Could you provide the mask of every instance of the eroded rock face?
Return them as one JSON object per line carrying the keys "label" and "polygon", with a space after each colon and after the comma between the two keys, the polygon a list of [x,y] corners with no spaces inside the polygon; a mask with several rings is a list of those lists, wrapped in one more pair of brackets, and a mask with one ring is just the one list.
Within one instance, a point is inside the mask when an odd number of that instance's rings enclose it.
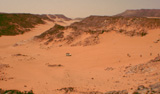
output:
{"label": "eroded rock face", "polygon": [[160,94],[160,83],[156,83],[156,84],[151,85],[148,87],[144,87],[146,86],[141,85],[136,89],[138,90],[135,90],[133,94]]}
{"label": "eroded rock face", "polygon": [[128,94],[128,91],[127,90],[123,90],[121,91],[110,91],[103,94]]}
{"label": "eroded rock face", "polygon": [[154,92],[160,94],[160,83],[157,83],[149,86],[152,92]]}

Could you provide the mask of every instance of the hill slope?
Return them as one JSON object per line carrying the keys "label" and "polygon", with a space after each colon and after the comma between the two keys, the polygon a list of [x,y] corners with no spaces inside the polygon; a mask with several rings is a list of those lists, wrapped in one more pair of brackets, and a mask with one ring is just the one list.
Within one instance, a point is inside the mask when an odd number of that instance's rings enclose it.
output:
{"label": "hill slope", "polygon": [[64,21],[68,21],[71,20],[71,19],[63,15],[54,15],[48,14],[50,15],[45,14],[41,15],[27,14],[14,14],[0,13],[0,36],[3,35],[14,35],[23,34],[25,32],[30,31],[31,28],[35,28],[33,27],[38,24],[43,24],[45,23],[44,20],[47,20],[52,22],[64,20]]}
{"label": "hill slope", "polygon": [[32,29],[35,25],[40,24],[44,24],[44,22],[41,18],[36,15],[28,14],[11,14],[1,13],[0,16],[0,35],[12,35],[23,34],[25,32],[30,30],[31,27]]}
{"label": "hill slope", "polygon": [[48,44],[53,43],[53,44],[57,43],[60,45],[68,45],[75,46],[80,45],[84,46],[97,44],[100,42],[99,39],[99,35],[100,35],[106,32],[115,32],[124,34],[128,36],[144,36],[148,33],[148,29],[149,30],[155,29],[160,27],[160,19],[153,19],[138,17],[116,17],[98,16],[91,16],[86,18],[80,22],[76,22],[67,27],[63,27],[63,28],[64,29],[58,28],[62,26],[57,25],[44,33],[40,35],[35,37],[36,39],[44,42],[44,44]]}
{"label": "hill slope", "polygon": [[117,15],[114,16],[118,16],[131,17],[160,17],[160,9],[142,9],[138,10],[127,10],[124,12]]}

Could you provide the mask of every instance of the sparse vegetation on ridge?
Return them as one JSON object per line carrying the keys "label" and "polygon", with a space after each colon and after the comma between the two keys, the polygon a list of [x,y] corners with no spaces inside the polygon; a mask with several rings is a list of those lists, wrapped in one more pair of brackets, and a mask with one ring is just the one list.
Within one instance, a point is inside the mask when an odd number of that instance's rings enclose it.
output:
{"label": "sparse vegetation on ridge", "polygon": [[116,17],[100,16],[91,16],[89,17],[88,17],[80,22],[73,23],[70,27],[72,28],[73,27],[77,29],[78,30],[87,31],[85,32],[96,31],[102,33],[104,33],[104,31],[115,31],[126,34],[126,35],[133,36],[138,35],[143,36],[147,35],[147,31],[151,29],[155,29],[160,27],[160,19],[151,19],[143,17]]}
{"label": "sparse vegetation on ridge", "polygon": [[4,90],[0,89],[0,94],[34,94],[32,90],[30,91],[24,91],[24,92],[16,90]]}
{"label": "sparse vegetation on ridge", "polygon": [[23,34],[23,33],[28,31],[36,25],[39,24],[44,24],[44,21],[39,17],[35,15],[29,14],[11,14],[1,13],[0,16],[0,35],[12,35]]}
{"label": "sparse vegetation on ridge", "polygon": [[64,28],[66,27],[56,24],[54,25],[56,26],[54,26],[45,32],[40,35],[35,37],[35,38],[39,38],[42,39],[46,37],[47,36],[53,35],[57,34],[57,37],[62,37],[62,35],[63,33],[58,31],[66,29]]}
{"label": "sparse vegetation on ridge", "polygon": [[[155,29],[160,27],[160,19],[150,19],[142,17],[117,17],[99,16],[91,16],[84,19],[80,22],[76,22],[70,25],[71,26],[64,27],[56,24],[55,26],[38,36],[37,36],[34,38],[40,40],[45,40],[45,44],[47,45],[52,42],[56,43],[57,42],[64,42],[67,44],[72,45],[70,46],[82,45],[84,46],[91,45],[99,43],[99,35],[104,33],[106,32],[110,32],[114,31],[115,32],[124,34],[128,36],[140,36],[142,37],[148,34],[147,30]],[[90,34],[90,36],[89,36],[83,40],[79,41],[76,43],[72,44],[75,39],[84,34]],[[70,34],[64,37],[65,30],[68,30],[72,28],[73,32],[69,33]]]}

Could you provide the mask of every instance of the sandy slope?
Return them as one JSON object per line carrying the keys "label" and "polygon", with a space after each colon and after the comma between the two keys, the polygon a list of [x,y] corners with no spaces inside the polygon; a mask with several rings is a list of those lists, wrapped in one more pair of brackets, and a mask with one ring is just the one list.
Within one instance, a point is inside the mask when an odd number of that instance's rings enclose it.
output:
{"label": "sandy slope", "polygon": [[11,36],[2,36],[0,40],[1,46],[0,44],[0,48],[7,47],[12,45],[17,42],[22,41],[28,40],[34,38],[32,37],[38,35],[47,30],[53,26],[54,26],[54,23],[52,22],[46,21],[46,24],[45,25],[41,24],[36,26],[36,27],[31,30],[31,32],[27,32],[23,35]]}
{"label": "sandy slope", "polygon": [[[48,22],[46,25],[40,25],[36,28],[32,30],[35,32],[30,32],[23,35],[15,36],[11,37],[7,36],[0,38],[0,64],[8,64],[11,66],[3,70],[6,74],[5,76],[7,80],[0,80],[0,88],[7,89],[30,90],[32,89],[36,94],[63,94],[63,91],[57,91],[57,89],[68,87],[73,87],[78,91],[72,93],[74,94],[82,92],[97,91],[104,92],[114,90],[122,90],[126,89],[130,91],[134,90],[137,86],[141,84],[148,85],[154,83],[159,82],[160,75],[152,75],[152,73],[148,73],[126,74],[124,70],[126,66],[131,66],[139,64],[145,63],[156,57],[160,52],[160,43],[155,43],[153,42],[160,38],[160,30],[156,30],[150,31],[146,37],[130,37],[117,33],[113,32],[105,33],[100,36],[101,42],[100,44],[94,46],[80,47],[82,46],[70,47],[66,46],[62,47],[54,47],[50,49],[43,49],[35,42],[28,43],[18,46],[14,47],[13,45],[18,42],[22,40],[29,40],[33,38],[33,36],[39,34],[53,26],[53,23]],[[68,52],[72,54],[71,58],[64,55]],[[23,54],[22,56],[18,56],[14,54]],[[55,66],[59,64],[63,66]],[[129,53],[130,57],[126,55]]]}

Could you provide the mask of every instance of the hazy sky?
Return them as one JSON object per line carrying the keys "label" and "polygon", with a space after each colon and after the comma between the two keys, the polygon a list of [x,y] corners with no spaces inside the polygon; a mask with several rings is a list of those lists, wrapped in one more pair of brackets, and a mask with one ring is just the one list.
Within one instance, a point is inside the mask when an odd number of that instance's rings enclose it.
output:
{"label": "hazy sky", "polygon": [[120,13],[126,10],[127,9],[160,9],[160,0],[0,0],[0,12],[17,13],[26,13],[45,14],[63,14],[69,17],[85,17],[91,15],[116,15],[114,14]]}

